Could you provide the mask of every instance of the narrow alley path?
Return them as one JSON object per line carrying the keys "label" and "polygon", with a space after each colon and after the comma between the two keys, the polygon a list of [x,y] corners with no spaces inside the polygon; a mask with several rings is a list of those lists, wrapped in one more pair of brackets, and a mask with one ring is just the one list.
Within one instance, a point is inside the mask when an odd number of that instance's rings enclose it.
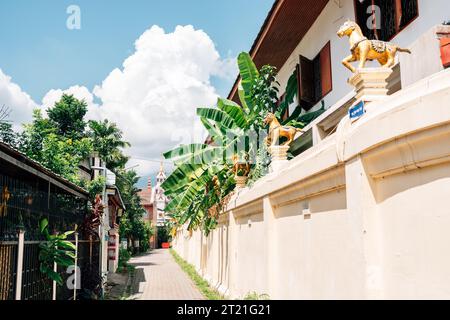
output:
{"label": "narrow alley path", "polygon": [[139,293],[136,296],[138,300],[204,300],[203,296],[191,280],[175,261],[168,250],[160,249],[154,250],[150,253],[137,257],[132,258],[130,263],[136,267],[134,286],[136,286],[134,290]]}

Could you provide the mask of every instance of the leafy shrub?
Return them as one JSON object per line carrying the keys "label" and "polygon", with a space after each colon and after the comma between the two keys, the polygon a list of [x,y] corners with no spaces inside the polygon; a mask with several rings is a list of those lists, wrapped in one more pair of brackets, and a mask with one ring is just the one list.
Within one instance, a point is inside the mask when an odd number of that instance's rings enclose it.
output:
{"label": "leafy shrub", "polygon": [[128,263],[131,258],[131,254],[130,253],[127,249],[121,248],[119,250],[119,257],[118,268],[117,272],[121,273],[129,269],[129,265]]}
{"label": "leafy shrub", "polygon": [[74,233],[76,231],[70,231],[60,234],[50,235],[48,228],[48,219],[42,219],[40,223],[40,232],[46,237],[46,242],[40,244],[39,260],[40,262],[40,271],[53,281],[56,281],[57,284],[62,285],[63,281],[61,275],[54,271],[53,268],[55,263],[60,266],[68,267],[75,264],[75,252],[76,248],[74,244],[66,240],[68,236]]}

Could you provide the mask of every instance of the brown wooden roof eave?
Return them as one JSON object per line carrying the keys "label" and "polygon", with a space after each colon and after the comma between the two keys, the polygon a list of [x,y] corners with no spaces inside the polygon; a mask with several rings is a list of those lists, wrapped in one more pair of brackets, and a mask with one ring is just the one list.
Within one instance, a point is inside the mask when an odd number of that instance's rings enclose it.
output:
{"label": "brown wooden roof eave", "polygon": [[[270,64],[280,69],[284,64],[316,20],[325,7],[329,0],[277,0],[270,11],[260,31],[251,48],[250,53],[258,69],[263,65]],[[237,100],[237,89],[240,79],[238,76],[228,96],[230,100]]]}

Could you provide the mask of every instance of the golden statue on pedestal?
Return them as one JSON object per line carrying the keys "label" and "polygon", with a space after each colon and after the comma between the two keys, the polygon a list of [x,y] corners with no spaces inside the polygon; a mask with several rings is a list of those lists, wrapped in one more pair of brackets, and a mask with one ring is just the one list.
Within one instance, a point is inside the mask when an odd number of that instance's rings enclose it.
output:
{"label": "golden statue on pedestal", "polygon": [[268,135],[265,140],[267,146],[272,147],[276,146],[280,138],[283,137],[287,138],[287,141],[282,146],[289,146],[293,141],[297,132],[302,132],[304,130],[290,126],[282,126],[273,113],[268,113],[264,120],[265,125],[269,125],[269,131]]}
{"label": "golden statue on pedestal", "polygon": [[359,67],[360,69],[364,68],[367,60],[371,61],[376,60],[384,67],[391,68],[394,66],[397,52],[411,53],[410,49],[405,49],[391,43],[377,40],[370,40],[364,36],[361,29],[356,22],[349,20],[343,24],[337,33],[339,37],[349,36],[351,55],[347,57],[342,61],[343,65],[356,74],[356,68],[351,65],[350,62],[360,61]]}

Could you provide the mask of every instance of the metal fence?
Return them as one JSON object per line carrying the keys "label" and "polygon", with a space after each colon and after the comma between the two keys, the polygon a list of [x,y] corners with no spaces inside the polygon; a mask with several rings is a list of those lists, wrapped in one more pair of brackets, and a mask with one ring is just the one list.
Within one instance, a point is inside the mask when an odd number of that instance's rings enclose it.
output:
{"label": "metal fence", "polygon": [[[74,229],[75,225],[81,226],[87,212],[87,200],[73,194],[37,177],[17,173],[3,172],[0,166],[0,300],[7,300],[16,299],[18,278],[16,273],[22,268],[19,294],[21,300],[66,300],[74,298],[74,289],[67,286],[66,282],[71,275],[67,273],[66,268],[58,268],[57,272],[62,276],[65,283],[61,286],[57,286],[40,271],[39,252],[39,244],[45,240],[39,232],[39,221],[43,218],[47,218],[49,222],[49,231],[54,232],[63,232]],[[81,278],[81,289],[91,291],[95,291],[100,281],[100,244],[99,239],[84,239],[79,234],[77,259]],[[23,249],[23,259],[19,269],[18,264],[19,248]],[[18,229],[25,230],[23,241],[19,242]],[[75,239],[68,239],[74,243]],[[81,290],[75,293],[80,294]]]}
{"label": "metal fence", "polygon": [[53,296],[53,282],[42,274],[39,269],[39,261],[38,257],[39,253],[39,242],[24,243],[24,253],[22,279],[21,300],[51,300]]}
{"label": "metal fence", "polygon": [[0,300],[10,300],[14,299],[15,295],[15,290],[17,263],[17,245],[11,244],[0,245]]}

